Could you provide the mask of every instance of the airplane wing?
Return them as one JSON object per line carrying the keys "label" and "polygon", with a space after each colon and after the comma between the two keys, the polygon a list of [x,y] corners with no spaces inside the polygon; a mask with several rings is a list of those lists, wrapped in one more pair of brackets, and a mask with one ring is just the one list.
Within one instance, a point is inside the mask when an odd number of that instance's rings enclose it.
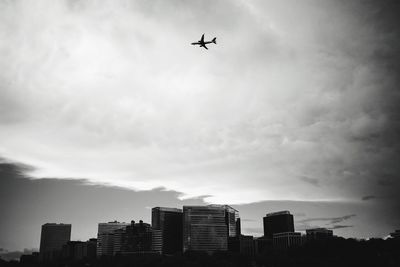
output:
{"label": "airplane wing", "polygon": [[209,49],[205,46],[207,45],[203,45],[204,48],[208,50]]}
{"label": "airplane wing", "polygon": [[204,42],[204,33],[201,38],[200,42]]}

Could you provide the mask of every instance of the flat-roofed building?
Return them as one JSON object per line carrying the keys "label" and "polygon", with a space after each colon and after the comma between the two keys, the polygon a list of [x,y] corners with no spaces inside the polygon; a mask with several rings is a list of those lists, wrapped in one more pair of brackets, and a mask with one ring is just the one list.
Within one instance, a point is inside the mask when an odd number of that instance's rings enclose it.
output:
{"label": "flat-roofed building", "polygon": [[278,250],[282,250],[287,249],[291,247],[297,246],[301,246],[302,244],[302,237],[301,233],[297,232],[282,232],[284,233],[279,233],[273,234],[273,248]]}
{"label": "flat-roofed building", "polygon": [[103,223],[99,223],[98,226],[97,246],[97,250],[96,252],[98,257],[105,256],[110,256],[114,255],[114,242],[115,240],[114,235],[114,231],[121,229],[124,229],[131,224],[127,223],[123,223],[116,221],[112,221],[114,222]]}
{"label": "flat-roofed building", "polygon": [[237,237],[240,231],[238,230],[236,221],[239,217],[238,211],[227,205],[210,205],[206,206],[183,206],[183,247],[184,251],[203,251],[208,253],[212,253],[218,251],[228,251],[228,242],[229,238]]}
{"label": "flat-roofed building", "polygon": [[306,232],[306,240],[309,241],[319,241],[326,240],[332,238],[333,238],[333,231],[325,228],[314,228],[312,229],[307,229]]}
{"label": "flat-roofed building", "polygon": [[183,213],[182,209],[162,207],[156,207],[152,209],[152,227],[153,231],[159,230],[160,234],[155,232],[156,236],[158,236],[156,240],[161,239],[161,244],[155,244],[155,251],[159,251],[163,254],[169,255],[173,254],[177,252],[182,252],[183,225]]}
{"label": "flat-roofed building", "polygon": [[269,238],[273,238],[273,235],[277,233],[294,232],[294,222],[293,215],[291,215],[289,211],[281,211],[277,212],[269,213],[263,218],[264,236],[264,237]]}
{"label": "flat-roofed building", "polygon": [[42,226],[41,230],[40,251],[40,260],[45,261],[51,261],[61,256],[62,247],[70,240],[71,234],[71,224],[67,224],[59,223],[61,224],[53,223],[47,223]]}
{"label": "flat-roofed building", "polygon": [[114,231],[114,255],[134,255],[138,254],[161,253],[161,231],[152,229],[151,225],[140,220],[139,223],[135,223],[135,221],[131,221],[131,224],[124,229],[118,229]]}

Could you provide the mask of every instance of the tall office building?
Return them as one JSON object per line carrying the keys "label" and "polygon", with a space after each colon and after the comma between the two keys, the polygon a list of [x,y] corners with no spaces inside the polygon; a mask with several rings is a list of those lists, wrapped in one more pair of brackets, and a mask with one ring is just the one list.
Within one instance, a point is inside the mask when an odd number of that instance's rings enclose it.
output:
{"label": "tall office building", "polygon": [[42,261],[49,261],[53,260],[61,254],[62,247],[70,240],[71,232],[71,224],[65,224],[47,223],[42,226],[41,232],[40,249],[40,257]]}
{"label": "tall office building", "polygon": [[152,252],[152,233],[150,224],[144,222],[140,219],[139,223],[131,222],[131,225],[126,228],[126,233],[122,243],[122,252],[128,253],[131,252]]}
{"label": "tall office building", "polygon": [[114,231],[114,254],[125,255],[135,254],[152,253],[161,253],[161,230],[153,230],[150,224],[145,223],[140,220],[139,223],[135,223],[135,221],[132,221],[131,224],[124,229],[118,229]]}
{"label": "tall office building", "polygon": [[[162,254],[162,241],[163,243],[162,235],[162,231],[157,229],[152,229],[152,250],[153,252],[158,254]],[[182,243],[182,240],[181,241]]]}
{"label": "tall office building", "polygon": [[122,223],[115,221],[113,222],[103,223],[99,223],[98,226],[97,248],[96,252],[98,257],[103,256],[112,256],[114,253],[114,231],[120,229],[124,229],[129,225],[131,224],[127,223]]}
{"label": "tall office building", "polygon": [[264,237],[272,239],[273,235],[277,233],[290,232],[294,232],[294,224],[293,215],[291,215],[289,211],[279,211],[281,212],[268,213],[263,219],[264,233]]}
{"label": "tall office building", "polygon": [[182,209],[160,207],[156,207],[152,209],[152,226],[153,230],[160,230],[161,243],[160,249],[162,254],[173,254],[177,252],[182,252],[183,224],[182,226],[183,214]]}
{"label": "tall office building", "polygon": [[237,224],[236,220],[239,218],[238,211],[226,205],[211,205],[207,206],[183,206],[183,247],[184,251],[204,251],[208,253],[212,253],[216,251],[228,251],[228,243],[229,237],[236,237],[238,234]]}
{"label": "tall office building", "polygon": [[212,206],[219,206],[224,208],[225,210],[225,218],[228,229],[228,237],[236,237],[240,235],[241,233],[240,225],[240,221],[239,214],[237,210],[227,205],[209,205]]}

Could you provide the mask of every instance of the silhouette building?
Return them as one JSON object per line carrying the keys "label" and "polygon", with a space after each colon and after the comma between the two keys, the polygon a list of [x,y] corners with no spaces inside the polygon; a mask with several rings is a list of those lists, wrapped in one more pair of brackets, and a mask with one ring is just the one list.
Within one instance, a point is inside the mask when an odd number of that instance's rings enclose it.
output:
{"label": "silhouette building", "polygon": [[85,255],[87,259],[95,259],[97,254],[96,255],[97,247],[97,240],[96,238],[92,238],[87,241],[86,242],[86,253]]}
{"label": "silhouette building", "polygon": [[183,251],[203,251],[208,253],[212,253],[218,251],[228,251],[228,246],[229,238],[235,238],[240,234],[240,230],[237,229],[237,220],[239,217],[238,211],[226,205],[211,205],[207,206],[183,206]]}
{"label": "silhouette building", "polygon": [[63,245],[70,241],[71,231],[71,224],[65,224],[47,223],[42,226],[41,232],[40,249],[40,259],[43,261],[51,261],[55,259],[60,256]]}
{"label": "silhouette building", "polygon": [[183,224],[182,226],[183,214],[182,209],[171,208],[161,207],[156,207],[152,209],[152,227],[154,231],[159,230],[160,234],[161,243],[157,249],[153,248],[157,251],[160,251],[160,253],[169,255],[178,252],[182,252]]}
{"label": "silhouette building", "polygon": [[278,233],[293,232],[294,232],[294,224],[293,215],[291,215],[289,211],[281,211],[279,212],[269,213],[263,218],[264,236],[264,237],[272,239],[274,234]]}
{"label": "silhouette building", "polygon": [[118,229],[114,231],[114,254],[127,255],[131,254],[154,253],[161,253],[161,230],[153,230],[150,225],[140,220],[139,223],[135,223],[135,221],[131,221],[131,224],[124,229]]}
{"label": "silhouette building", "polygon": [[80,241],[70,241],[63,245],[62,253],[62,257],[63,259],[76,260],[80,260],[84,259],[86,252],[85,253],[86,248],[85,246],[86,242]]}
{"label": "silhouette building", "polygon": [[131,224],[127,223],[122,223],[115,221],[113,222],[103,223],[99,223],[98,226],[97,250],[97,253],[96,251],[98,257],[103,256],[110,256],[114,255],[114,232],[115,230],[124,229]]}
{"label": "silhouette building", "polygon": [[70,260],[96,259],[96,253],[97,239],[92,238],[85,242],[81,241],[70,241],[63,245],[61,258],[62,257],[63,259]]}
{"label": "silhouette building", "polygon": [[333,231],[325,228],[315,228],[313,229],[307,229],[306,232],[306,237],[307,241],[318,241],[325,240],[329,239],[333,237]]}
{"label": "silhouette building", "polygon": [[275,249],[282,250],[290,248],[288,247],[298,246],[302,245],[302,238],[301,233],[297,232],[280,232],[282,233],[277,233],[273,234],[273,248]]}
{"label": "silhouette building", "polygon": [[239,251],[241,255],[250,256],[250,257],[254,256],[255,250],[254,244],[255,244],[253,236],[240,235]]}

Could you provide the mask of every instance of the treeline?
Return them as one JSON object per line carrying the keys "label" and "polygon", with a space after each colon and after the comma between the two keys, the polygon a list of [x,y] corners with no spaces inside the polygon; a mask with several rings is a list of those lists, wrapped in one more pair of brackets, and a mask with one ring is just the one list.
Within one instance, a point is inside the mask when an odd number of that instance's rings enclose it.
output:
{"label": "treeline", "polygon": [[10,262],[0,261],[0,266],[31,267],[90,267],[88,266],[98,267],[176,267],[180,266],[185,267],[242,267],[303,267],[319,267],[324,266],[328,267],[357,266],[397,267],[400,266],[400,239],[391,239],[385,240],[379,239],[361,240],[337,238],[328,241],[309,242],[302,246],[288,249],[283,251],[276,251],[272,250],[252,257],[226,252],[219,252],[212,255],[207,255],[206,253],[192,252],[170,256],[154,255],[143,255],[117,256],[109,258],[103,258],[91,260],[73,261],[62,261],[50,263],[40,263],[33,260],[26,259],[20,262]]}

